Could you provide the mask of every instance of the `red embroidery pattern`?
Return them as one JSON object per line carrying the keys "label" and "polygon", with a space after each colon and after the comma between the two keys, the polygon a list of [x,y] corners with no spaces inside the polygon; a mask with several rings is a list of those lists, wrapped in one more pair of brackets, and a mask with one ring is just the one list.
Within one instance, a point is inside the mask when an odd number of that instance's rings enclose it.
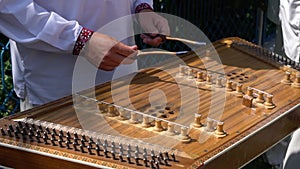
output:
{"label": "red embroidery pattern", "polygon": [[149,9],[153,10],[151,6],[149,4],[145,3],[142,3],[136,7],[135,12],[135,13],[139,13],[141,11],[145,9]]}
{"label": "red embroidery pattern", "polygon": [[80,52],[86,43],[90,38],[94,32],[93,31],[86,28],[83,28],[80,33],[74,46],[73,53],[73,55],[79,55]]}

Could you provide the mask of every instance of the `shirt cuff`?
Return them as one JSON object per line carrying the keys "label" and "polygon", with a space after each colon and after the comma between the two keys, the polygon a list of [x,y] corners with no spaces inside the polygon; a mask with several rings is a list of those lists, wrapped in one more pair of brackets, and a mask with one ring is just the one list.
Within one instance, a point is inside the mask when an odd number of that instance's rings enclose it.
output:
{"label": "shirt cuff", "polygon": [[139,13],[141,11],[145,9],[149,9],[153,10],[153,8],[148,4],[146,3],[142,3],[138,5],[135,10],[135,13]]}
{"label": "shirt cuff", "polygon": [[79,55],[80,53],[80,52],[85,45],[92,35],[93,35],[94,31],[90,30],[86,28],[83,28],[80,33],[78,37],[76,42],[75,43],[73,51],[73,55]]}

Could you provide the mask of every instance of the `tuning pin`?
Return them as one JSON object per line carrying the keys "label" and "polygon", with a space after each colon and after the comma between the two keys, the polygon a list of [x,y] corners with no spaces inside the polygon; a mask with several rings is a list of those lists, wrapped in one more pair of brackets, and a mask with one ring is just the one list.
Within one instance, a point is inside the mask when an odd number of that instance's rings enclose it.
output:
{"label": "tuning pin", "polygon": [[46,132],[50,134],[51,133],[49,128],[47,127],[45,128]]}
{"label": "tuning pin", "polygon": [[58,136],[59,136],[59,139],[63,141],[63,137],[60,133]]}
{"label": "tuning pin", "polygon": [[145,167],[149,167],[147,158],[144,158],[143,160]]}
{"label": "tuning pin", "polygon": [[29,124],[26,122],[24,123],[26,128],[29,128]]}
{"label": "tuning pin", "polygon": [[58,135],[54,127],[52,130],[52,134],[53,133],[56,135]]}
{"label": "tuning pin", "polygon": [[36,130],[36,125],[35,124],[31,124],[31,128],[35,130]]}
{"label": "tuning pin", "polygon": [[[66,132],[66,137],[72,138],[71,137],[71,135],[69,131]],[[62,135],[60,131],[59,135],[63,136],[63,133]]]}
{"label": "tuning pin", "polygon": [[124,154],[120,153],[119,156],[119,158],[120,162],[124,162],[123,156],[122,155]]}
{"label": "tuning pin", "polygon": [[56,141],[56,137],[54,133],[51,133],[51,138],[55,141]]}
{"label": "tuning pin", "polygon": [[26,134],[25,132],[21,132],[22,138],[25,142],[26,139],[27,141]]}
{"label": "tuning pin", "polygon": [[158,154],[157,159],[159,164],[163,164],[162,161],[162,159]]}
{"label": "tuning pin", "polygon": [[151,159],[155,161],[156,156],[154,155],[156,154],[151,154]]}
{"label": "tuning pin", "polygon": [[105,147],[104,149],[104,154],[106,158],[109,158],[107,149]]}
{"label": "tuning pin", "polygon": [[45,132],[43,133],[45,138],[48,139],[48,137],[47,132]]}
{"label": "tuning pin", "polygon": [[11,132],[14,132],[13,126],[11,125],[8,126]]}
{"label": "tuning pin", "polygon": [[145,148],[143,148],[143,152],[147,157],[147,149]]}
{"label": "tuning pin", "polygon": [[154,160],[151,160],[150,163],[151,168],[156,168],[154,165]]}
{"label": "tuning pin", "polygon": [[126,158],[127,158],[127,162],[130,164],[132,164],[130,155],[127,155]]}
{"label": "tuning pin", "polygon": [[[43,132],[43,127],[40,125],[38,125],[38,129],[42,132]],[[20,125],[20,127],[21,127],[21,126]]]}
{"label": "tuning pin", "polygon": [[100,151],[100,147],[98,143],[96,143],[96,149],[97,147]]}
{"label": "tuning pin", "polygon": [[5,136],[6,134],[3,128],[1,128],[1,132],[2,136]]}
{"label": "tuning pin", "polygon": [[132,151],[131,146],[129,143],[127,146],[127,151]]}
{"label": "tuning pin", "polygon": [[40,139],[40,135],[36,134],[35,137],[38,143],[41,143]]}
{"label": "tuning pin", "polygon": [[151,156],[154,155],[155,155],[155,153],[153,149],[151,149]]}
{"label": "tuning pin", "polygon": [[21,131],[19,126],[17,125],[15,126],[16,132],[20,133]]}
{"label": "tuning pin", "polygon": [[159,162],[154,162],[154,163],[156,167],[156,169],[160,169]]}
{"label": "tuning pin", "polygon": [[115,153],[115,151],[111,151],[112,156],[114,160],[117,160]]}
{"label": "tuning pin", "polygon": [[163,155],[163,154],[160,150],[159,152],[159,156],[162,160],[164,158]]}
{"label": "tuning pin", "polygon": [[136,152],[139,153],[140,153],[138,145],[136,145],[135,148]]}
{"label": "tuning pin", "polygon": [[22,128],[23,128],[22,122],[20,121],[17,122],[19,127]]}
{"label": "tuning pin", "polygon": [[93,142],[91,141],[89,141],[88,146],[91,148],[93,148]]}
{"label": "tuning pin", "polygon": [[32,135],[34,135],[34,129],[33,128],[29,128],[29,133]]}
{"label": "tuning pin", "polygon": [[25,126],[21,129],[23,130],[19,133],[24,132],[22,133],[27,133],[26,127]]}
{"label": "tuning pin", "polygon": [[48,141],[47,137],[45,136],[43,136],[43,139],[45,144],[49,144]]}
{"label": "tuning pin", "polygon": [[90,137],[89,140],[89,142],[94,143],[94,141],[92,137]]}
{"label": "tuning pin", "polygon": [[78,139],[78,135],[75,131],[73,134],[74,134],[74,138]]}
{"label": "tuning pin", "polygon": [[85,147],[87,148],[90,155],[92,155],[93,154],[92,149],[90,146]]}
{"label": "tuning pin", "polygon": [[62,140],[59,140],[58,142],[60,147],[62,148],[63,147],[62,142]]}
{"label": "tuning pin", "polygon": [[32,141],[33,143],[33,138],[34,134],[32,133],[28,133],[28,135],[31,143]]}
{"label": "tuning pin", "polygon": [[105,138],[103,145],[103,147],[107,147],[108,146],[108,142]]}
{"label": "tuning pin", "polygon": [[87,141],[86,136],[84,135],[82,135],[82,139],[85,141]]}
{"label": "tuning pin", "polygon": [[163,159],[166,166],[170,166],[170,164],[168,164],[168,160],[170,160],[166,158],[164,159]]}
{"label": "tuning pin", "polygon": [[165,159],[167,160],[171,159],[169,157],[169,153],[167,152],[163,153],[165,154]]}
{"label": "tuning pin", "polygon": [[77,144],[73,143],[73,147],[75,151],[78,151],[77,146]]}
{"label": "tuning pin", "polygon": [[19,138],[19,136],[17,131],[14,131],[15,136],[18,140]]}
{"label": "tuning pin", "polygon": [[52,137],[51,139],[51,142],[53,146],[56,146],[55,141]]}
{"label": "tuning pin", "polygon": [[100,148],[98,147],[96,147],[95,150],[96,150],[97,156],[101,156],[100,152]]}
{"label": "tuning pin", "polygon": [[85,145],[85,139],[81,139],[81,143],[84,147]]}
{"label": "tuning pin", "polygon": [[84,149],[84,145],[80,145],[80,149],[82,153],[85,153]]}
{"label": "tuning pin", "polygon": [[175,162],[177,161],[176,158],[176,157],[174,153],[171,154],[172,160],[172,161],[176,161]]}
{"label": "tuning pin", "polygon": [[138,167],[140,164],[139,162],[139,158],[137,157],[135,157],[135,162]]}
{"label": "tuning pin", "polygon": [[71,143],[67,141],[65,141],[65,143],[67,147],[67,149],[71,149],[69,144]]}

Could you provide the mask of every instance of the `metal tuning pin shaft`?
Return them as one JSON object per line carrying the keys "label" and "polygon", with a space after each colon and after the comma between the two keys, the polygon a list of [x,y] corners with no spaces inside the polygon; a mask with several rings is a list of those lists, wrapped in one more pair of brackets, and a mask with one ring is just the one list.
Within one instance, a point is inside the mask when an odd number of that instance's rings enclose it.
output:
{"label": "metal tuning pin shaft", "polygon": [[7,132],[9,137],[13,137],[13,136],[10,129],[7,129]]}
{"label": "metal tuning pin shaft", "polygon": [[120,162],[124,162],[123,155],[122,153],[119,153],[119,158]]}
{"label": "metal tuning pin shaft", "polygon": [[3,128],[0,129],[1,131],[2,136],[5,136],[6,134]]}
{"label": "metal tuning pin shaft", "polygon": [[23,128],[22,122],[20,121],[17,122],[19,127],[22,128]]}
{"label": "metal tuning pin shaft", "polygon": [[71,143],[67,141],[65,141],[65,142],[67,149],[71,149],[69,144]]}
{"label": "metal tuning pin shaft", "polygon": [[41,143],[40,139],[40,135],[38,134],[36,134],[35,137],[38,143]]}
{"label": "metal tuning pin shaft", "polygon": [[128,155],[125,157],[127,158],[127,162],[130,164],[132,164],[131,157],[132,156]]}
{"label": "metal tuning pin shaft", "polygon": [[59,147],[63,148],[62,141],[63,140],[60,140],[58,141]]}
{"label": "metal tuning pin shaft", "polygon": [[18,134],[20,134],[16,131],[14,131],[15,137],[15,138],[19,139],[20,138]]}
{"label": "metal tuning pin shaft", "polygon": [[84,148],[85,146],[84,145],[80,145],[80,151],[83,153],[85,153]]}
{"label": "metal tuning pin shaft", "polygon": [[95,148],[97,155],[97,156],[101,156],[100,150],[101,151],[99,147],[97,147]]}
{"label": "metal tuning pin shaft", "polygon": [[113,151],[112,149],[111,154],[114,160],[117,160],[116,156],[115,151]]}

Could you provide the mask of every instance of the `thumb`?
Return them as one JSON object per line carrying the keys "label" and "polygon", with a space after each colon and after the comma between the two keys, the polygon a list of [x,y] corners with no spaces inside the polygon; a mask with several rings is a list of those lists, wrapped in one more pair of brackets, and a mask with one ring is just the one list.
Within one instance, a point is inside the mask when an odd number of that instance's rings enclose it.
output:
{"label": "thumb", "polygon": [[120,42],[114,46],[115,49],[117,53],[123,56],[124,57],[126,57],[136,52],[137,50],[137,46],[128,46]]}
{"label": "thumb", "polygon": [[130,48],[136,51],[137,49],[138,51],[138,46],[136,45],[132,46],[130,46]]}
{"label": "thumb", "polygon": [[135,44],[134,46],[129,46],[130,49],[134,51],[134,52],[128,55],[125,56],[127,57],[123,60],[122,64],[132,64],[136,59],[136,57],[138,53],[138,48]]}

